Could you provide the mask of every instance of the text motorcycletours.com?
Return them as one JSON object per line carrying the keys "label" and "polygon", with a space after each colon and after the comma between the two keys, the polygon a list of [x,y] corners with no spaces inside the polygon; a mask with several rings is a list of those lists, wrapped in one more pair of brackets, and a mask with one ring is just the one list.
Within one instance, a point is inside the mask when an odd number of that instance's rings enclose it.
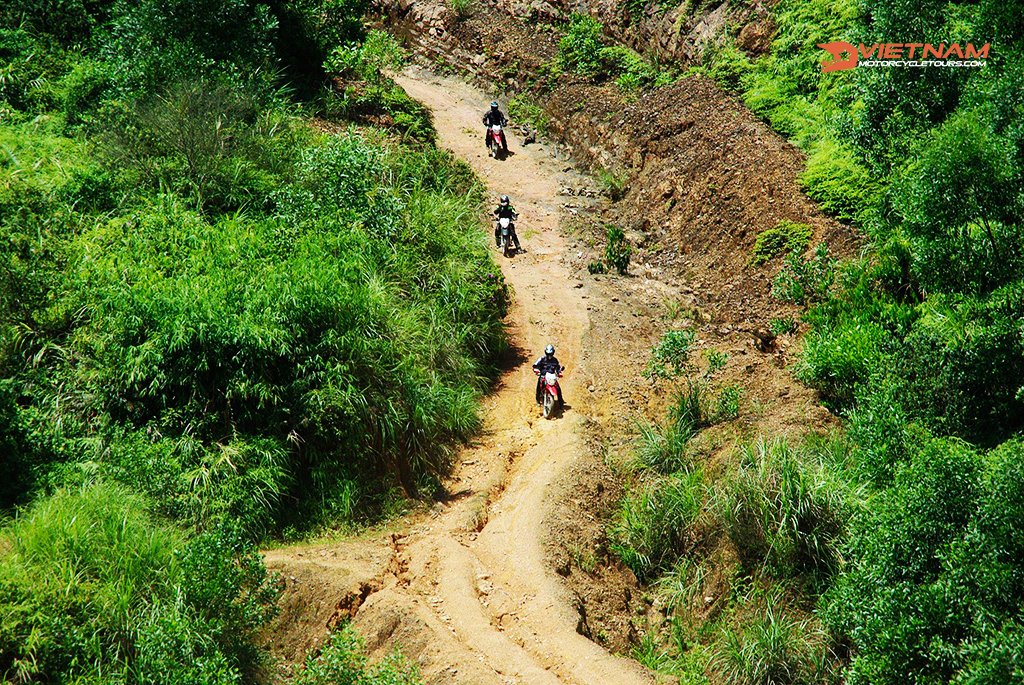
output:
{"label": "text motorcycletours.com", "polygon": [[822,61],[822,69],[825,73],[862,67],[870,68],[885,67],[910,68],[940,67],[947,68],[975,68],[984,67],[989,54],[990,44],[986,43],[978,49],[972,42],[962,46],[957,43],[936,45],[928,43],[877,43],[870,45],[861,44],[857,45],[841,41],[816,45],[831,55],[832,61]]}

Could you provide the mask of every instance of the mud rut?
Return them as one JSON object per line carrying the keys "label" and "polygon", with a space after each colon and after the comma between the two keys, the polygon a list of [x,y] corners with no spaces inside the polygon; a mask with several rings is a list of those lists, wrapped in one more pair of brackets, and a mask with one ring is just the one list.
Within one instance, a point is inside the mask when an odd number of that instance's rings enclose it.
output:
{"label": "mud rut", "polygon": [[[532,399],[535,381],[527,360],[504,374],[496,391],[484,400],[485,427],[480,437],[457,457],[455,471],[445,486],[451,497],[425,520],[374,544],[392,545],[387,571],[373,581],[352,620],[373,647],[382,650],[396,646],[419,662],[423,676],[429,683],[610,685],[654,682],[648,672],[635,662],[609,653],[577,632],[580,616],[569,593],[545,563],[542,544],[546,516],[558,516],[547,507],[552,485],[584,450],[582,437],[589,398],[582,381],[582,341],[588,325],[587,300],[561,259],[569,247],[559,233],[559,183],[564,165],[536,146],[522,147],[510,136],[512,156],[500,162],[486,157],[480,120],[489,98],[464,82],[411,68],[396,78],[401,87],[432,111],[440,143],[470,164],[492,195],[509,194],[520,215],[518,231],[526,253],[498,261],[516,296],[508,319],[514,345],[528,355],[535,354],[551,341],[567,371],[563,384],[568,407],[562,416],[545,421]],[[268,564],[304,563],[294,549],[267,552]]]}

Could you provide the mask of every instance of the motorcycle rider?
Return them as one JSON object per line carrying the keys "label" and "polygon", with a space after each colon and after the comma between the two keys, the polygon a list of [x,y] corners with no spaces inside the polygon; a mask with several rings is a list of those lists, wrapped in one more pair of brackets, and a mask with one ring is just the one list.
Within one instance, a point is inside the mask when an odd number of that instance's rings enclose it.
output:
{"label": "motorcycle rider", "polygon": [[514,222],[518,215],[515,209],[510,203],[509,195],[502,195],[498,206],[493,212],[495,220],[495,230],[494,234],[496,246],[500,247],[500,223],[497,222],[502,218],[508,218],[510,221],[509,229],[510,237],[518,253],[522,249],[516,231]]}
{"label": "motorcycle rider", "polygon": [[[543,389],[544,375],[547,373],[554,373],[558,374],[564,371],[565,367],[560,364],[558,360],[554,355],[556,349],[550,344],[546,346],[544,355],[539,358],[533,365],[533,369],[538,373],[538,380],[536,392],[536,400],[538,404],[542,404],[543,400]],[[560,384],[556,386],[558,394],[558,401],[560,407],[564,406],[564,401]]]}
{"label": "motorcycle rider", "polygon": [[[490,109],[485,114],[483,118],[483,124],[487,127],[485,138],[485,148],[489,143],[492,135],[491,126],[496,125],[500,125],[504,128],[507,124],[507,120],[504,114],[500,111],[497,100],[490,103]],[[508,153],[507,139],[507,135],[503,137],[503,151]]]}

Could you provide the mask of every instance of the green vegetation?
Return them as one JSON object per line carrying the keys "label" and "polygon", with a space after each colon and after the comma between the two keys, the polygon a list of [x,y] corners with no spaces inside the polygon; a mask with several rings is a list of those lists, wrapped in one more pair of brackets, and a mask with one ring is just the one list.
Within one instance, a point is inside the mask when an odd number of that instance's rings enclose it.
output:
{"label": "green vegetation", "polygon": [[573,73],[595,81],[613,80],[622,91],[629,92],[642,88],[657,87],[675,81],[675,75],[672,70],[651,62],[625,46],[608,44],[603,35],[603,25],[590,15],[572,14],[569,24],[559,43],[558,55],[552,67],[560,71]]}
{"label": "green vegetation", "polygon": [[[1019,5],[1002,3],[817,0],[806,2],[784,0],[773,10],[777,33],[770,53],[754,61],[730,44],[707,52],[702,70],[739,95],[754,110],[808,153],[803,182],[809,195],[840,220],[853,222],[868,236],[868,250],[840,265],[822,242],[804,259],[805,237],[792,252],[785,230],[761,235],[754,259],[788,253],[772,290],[777,298],[806,307],[803,319],[809,329],[795,372],[846,422],[847,435],[805,443],[758,441],[713,475],[690,440],[664,432],[663,449],[639,452],[660,478],[703,469],[705,487],[718,493],[704,502],[698,520],[722,535],[715,542],[658,556],[659,586],[674,609],[648,653],[665,655],[660,668],[679,673],[699,659],[712,682],[990,683],[1019,682],[1024,641],[1022,559],[1013,530],[1024,522],[1018,490],[1024,457],[1019,437],[1024,426],[1024,298],[1024,239],[1024,110],[1020,105],[1024,32]],[[819,44],[839,40],[868,45],[896,40],[910,30],[924,41],[992,43],[984,68],[858,69],[823,74]],[[794,331],[795,320],[776,320],[770,326],[776,334]],[[712,597],[718,611],[701,613],[700,596]]]}
{"label": "green vegetation", "polygon": [[463,19],[467,18],[476,13],[478,6],[476,0],[450,0],[450,4],[452,9],[458,18]]}
{"label": "green vegetation", "polygon": [[[478,426],[477,401],[492,379],[505,343],[502,321],[509,296],[478,228],[482,190],[467,166],[433,147],[428,113],[381,73],[405,58],[393,37],[362,27],[363,4],[353,0],[301,0],[272,3],[143,2],[22,2],[0,8],[0,427],[0,505],[8,522],[0,532],[0,680],[22,682],[245,683],[266,667],[254,638],[273,611],[274,590],[255,548],[259,542],[380,520],[420,493],[430,496],[454,446]],[[308,682],[413,683],[402,663],[343,674],[345,632]]]}
{"label": "green vegetation", "polygon": [[755,265],[762,264],[781,254],[802,253],[806,250],[812,235],[812,228],[808,225],[785,220],[781,220],[775,227],[763,231],[756,237],[751,263]]}
{"label": "green vegetation", "polygon": [[373,665],[368,664],[362,640],[356,631],[346,623],[331,635],[330,640],[315,657],[310,656],[303,669],[292,682],[296,685],[419,685],[423,682],[419,677],[415,665],[398,654],[394,654]]}
{"label": "green vegetation", "polygon": [[12,681],[31,682],[56,674],[91,673],[110,682],[177,682],[236,683],[257,664],[251,640],[259,625],[270,616],[274,594],[259,556],[226,533],[207,533],[191,537],[175,526],[157,521],[147,510],[147,502],[119,486],[98,483],[61,491],[37,502],[0,533],[0,543],[5,551],[0,566],[0,667]]}
{"label": "green vegetation", "polygon": [[547,134],[549,122],[547,116],[541,107],[532,101],[525,94],[519,94],[509,97],[508,104],[509,118],[516,122],[528,125],[542,135]]}
{"label": "green vegetation", "polygon": [[597,179],[604,194],[611,200],[615,202],[624,198],[629,188],[629,177],[627,172],[617,172],[606,169],[599,169],[597,173]]}
{"label": "green vegetation", "polygon": [[627,273],[630,260],[632,253],[632,247],[626,238],[624,232],[616,226],[609,224],[606,228],[606,243],[604,260],[609,268],[614,268],[621,276]]}
{"label": "green vegetation", "polygon": [[666,331],[652,350],[645,374],[649,378],[662,378],[673,379],[683,374],[690,368],[689,361],[689,354],[695,335],[693,329],[670,330]]}

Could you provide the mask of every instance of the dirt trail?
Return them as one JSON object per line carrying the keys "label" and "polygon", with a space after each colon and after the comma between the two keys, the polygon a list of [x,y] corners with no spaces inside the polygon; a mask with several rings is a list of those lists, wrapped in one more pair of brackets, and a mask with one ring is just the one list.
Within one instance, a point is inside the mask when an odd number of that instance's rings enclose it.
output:
{"label": "dirt trail", "polygon": [[[559,234],[559,189],[564,167],[536,145],[523,148],[510,138],[513,156],[501,162],[486,157],[480,120],[488,98],[464,82],[409,69],[395,80],[412,96],[432,110],[440,143],[470,164],[494,196],[508,194],[521,215],[517,229],[527,253],[499,261],[516,297],[509,317],[513,342],[525,355],[520,365],[507,372],[484,403],[485,429],[475,444],[464,450],[446,487],[451,496],[419,521],[395,534],[361,543],[330,544],[268,551],[267,563],[291,580],[291,601],[286,597],[285,615],[318,631],[350,615],[374,651],[397,647],[420,664],[425,679],[432,683],[605,685],[654,682],[649,673],[635,662],[610,654],[577,632],[580,616],[567,590],[544,561],[542,543],[553,485],[584,453],[583,432],[590,396],[584,389],[581,354],[588,323],[587,295],[562,258],[569,247]],[[526,357],[536,354],[550,341],[568,370],[563,385],[568,406],[562,417],[545,421],[532,399],[535,380]],[[335,603],[330,592],[351,588]],[[328,606],[314,597],[330,596]]]}

